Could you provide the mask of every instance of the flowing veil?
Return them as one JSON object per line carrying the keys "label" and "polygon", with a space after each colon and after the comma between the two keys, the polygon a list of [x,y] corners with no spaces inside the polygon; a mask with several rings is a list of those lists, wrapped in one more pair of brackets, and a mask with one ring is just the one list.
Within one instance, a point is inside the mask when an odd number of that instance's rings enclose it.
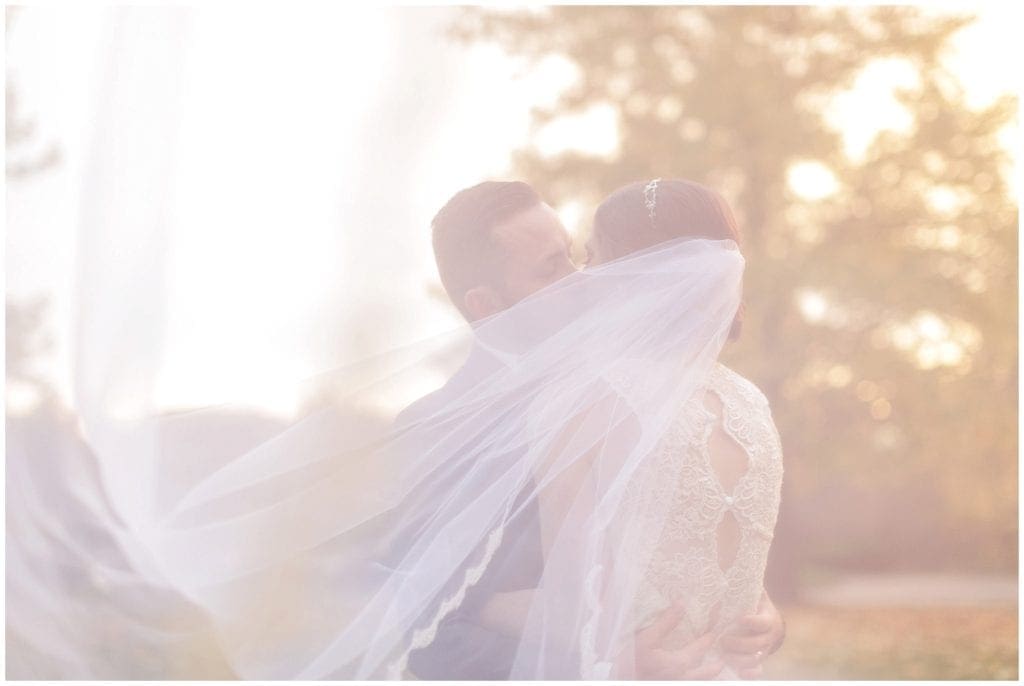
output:
{"label": "flowing veil", "polygon": [[[699,390],[718,356],[739,303],[743,259],[732,240],[689,239],[672,242],[569,277],[470,329],[389,352],[387,364],[353,364],[317,380],[337,390],[333,401],[232,460],[190,489],[171,512],[142,533],[170,581],[217,618],[235,665],[243,675],[264,678],[399,678],[412,648],[426,647],[444,618],[483,573],[507,529],[530,505],[537,506],[545,551],[537,587],[522,606],[512,678],[592,678],[613,661],[628,655],[635,589],[670,503],[644,478],[681,404]],[[442,388],[384,422],[365,421],[366,409],[401,385],[404,378],[459,357],[458,350],[468,357]],[[175,462],[179,455],[161,453],[161,461]],[[268,604],[284,604],[263,617]]]}
{"label": "flowing veil", "polygon": [[[635,592],[671,501],[648,475],[681,404],[698,391],[716,361],[739,304],[743,259],[731,240],[681,239],[569,276],[503,312],[465,328],[399,348],[307,380],[329,390],[324,401],[272,435],[239,447],[235,435],[224,445],[198,441],[193,431],[214,408],[163,418],[116,419],[87,412],[86,435],[97,429],[110,459],[148,458],[153,472],[216,454],[220,467],[187,483],[155,480],[160,501],[174,504],[150,520],[138,520],[132,536],[155,562],[158,577],[208,613],[234,670],[246,678],[401,678],[412,650],[429,647],[440,624],[485,572],[504,535],[524,535],[516,524],[530,506],[536,509],[543,554],[536,586],[503,625],[516,627],[512,678],[601,678],[617,661],[616,676],[629,675]],[[384,408],[425,369],[449,369],[446,383],[391,417]]]}
{"label": "flowing veil", "polygon": [[[208,433],[209,419],[232,415],[228,405],[162,415],[150,402],[161,355],[167,226],[174,193],[163,182],[175,163],[177,61],[189,27],[179,16],[137,12],[128,16],[147,30],[115,32],[112,44],[132,56],[98,99],[103,124],[95,134],[78,251],[73,403],[84,469],[64,469],[45,446],[8,439],[8,628],[41,654],[61,652],[66,676],[116,678],[118,656],[99,645],[69,639],[94,623],[121,628],[109,641],[160,651],[211,635],[234,673],[244,678],[402,678],[419,652],[429,650],[447,619],[464,610],[504,548],[503,573],[526,579],[502,602],[489,607],[490,592],[473,599],[473,618],[483,640],[506,644],[510,679],[631,678],[636,592],[672,500],[653,475],[660,448],[682,405],[700,391],[724,344],[740,302],[744,260],[733,240],[677,239],[569,276],[487,319],[407,344],[400,340],[293,384],[293,396],[318,398],[289,421]],[[63,626],[39,623],[78,602]],[[89,574],[103,581],[84,594],[78,581]],[[539,552],[517,558],[517,546]],[[168,673],[155,665],[145,676]]]}

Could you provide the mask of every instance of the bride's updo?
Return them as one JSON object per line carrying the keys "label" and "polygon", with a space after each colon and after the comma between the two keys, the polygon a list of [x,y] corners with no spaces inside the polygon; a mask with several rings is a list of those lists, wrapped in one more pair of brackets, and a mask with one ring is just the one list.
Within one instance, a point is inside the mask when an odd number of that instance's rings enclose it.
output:
{"label": "bride's updo", "polygon": [[[592,237],[588,249],[591,254],[591,262],[606,262],[662,242],[682,237],[702,237],[716,239],[732,239],[742,248],[740,233],[732,212],[724,198],[711,188],[698,183],[681,179],[660,179],[655,182],[635,182],[617,189],[602,202],[595,213]],[[745,306],[741,303],[729,334],[729,340],[735,340],[740,336]]]}

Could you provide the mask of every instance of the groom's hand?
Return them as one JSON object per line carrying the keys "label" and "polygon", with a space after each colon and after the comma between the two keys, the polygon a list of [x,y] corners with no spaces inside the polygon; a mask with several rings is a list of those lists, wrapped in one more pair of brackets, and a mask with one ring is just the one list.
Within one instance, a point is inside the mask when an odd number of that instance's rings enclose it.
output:
{"label": "groom's hand", "polygon": [[742,679],[755,679],[762,675],[762,661],[765,656],[777,650],[784,636],[784,623],[780,614],[764,591],[755,613],[739,618],[720,638],[719,647],[726,661]]}
{"label": "groom's hand", "polygon": [[705,654],[714,644],[714,634],[708,632],[681,648],[667,648],[664,644],[666,638],[684,617],[685,611],[683,605],[674,605],[663,611],[654,623],[636,633],[633,640],[635,674],[627,675],[638,680],[710,680],[719,674],[726,664],[719,659],[702,667],[701,664]]}

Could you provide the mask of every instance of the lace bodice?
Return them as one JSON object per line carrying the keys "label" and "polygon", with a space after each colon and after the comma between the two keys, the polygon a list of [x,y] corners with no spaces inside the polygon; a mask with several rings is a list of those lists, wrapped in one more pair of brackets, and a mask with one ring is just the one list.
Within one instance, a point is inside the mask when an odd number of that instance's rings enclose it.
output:
{"label": "lace bodice", "polygon": [[[720,632],[740,616],[755,611],[762,593],[765,568],[779,508],[783,473],[781,442],[766,397],[754,384],[719,361],[709,377],[707,390],[714,393],[718,400],[698,394],[683,407],[659,446],[659,458],[653,479],[645,481],[646,497],[666,498],[670,509],[636,599],[636,627],[642,626],[673,602],[680,601],[686,606],[686,617],[668,638],[681,646],[710,629]],[[733,453],[746,457],[743,475],[725,481],[716,470],[714,453],[731,442]],[[730,533],[730,550],[719,551],[720,538]],[[727,669],[718,678],[738,678]]]}
{"label": "lace bodice", "polygon": [[[646,544],[654,547],[651,561],[636,595],[632,632],[653,620],[659,612],[677,600],[686,604],[686,618],[668,638],[681,647],[709,629],[722,630],[739,617],[755,610],[762,592],[765,567],[779,507],[783,472],[781,444],[765,395],[753,383],[719,362],[708,377],[707,389],[719,399],[719,403],[708,402],[709,393],[695,396],[679,410],[659,445],[652,477],[631,484],[625,497],[668,503],[668,516],[660,535]],[[494,531],[478,564],[468,569],[458,591],[446,599],[431,621],[414,635],[409,650],[428,646],[435,638],[440,622],[460,605],[467,589],[477,582],[488,565],[503,532],[500,527]],[[745,456],[746,470],[727,491],[714,468],[712,438],[735,441],[734,447]],[[601,612],[598,598],[594,598],[589,624],[582,630],[581,643],[583,675],[588,678],[606,678],[610,664],[595,662],[588,647],[593,641],[593,626]],[[627,371],[640,361],[633,360],[604,377],[628,403],[649,391],[634,384],[637,376]],[[730,563],[723,568],[719,560],[719,529],[728,516],[733,518],[738,546]],[[390,667],[390,678],[401,678],[408,656],[408,649]],[[588,589],[597,584],[598,566],[583,582]],[[732,679],[739,678],[727,668],[717,678]],[[716,657],[713,648],[704,659]]]}

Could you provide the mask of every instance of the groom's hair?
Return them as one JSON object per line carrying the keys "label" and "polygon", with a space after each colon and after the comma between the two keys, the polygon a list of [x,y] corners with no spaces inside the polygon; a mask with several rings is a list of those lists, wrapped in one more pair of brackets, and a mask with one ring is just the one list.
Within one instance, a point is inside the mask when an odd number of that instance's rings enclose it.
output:
{"label": "groom's hair", "polygon": [[440,278],[447,294],[453,303],[468,320],[470,316],[465,307],[465,295],[471,289],[481,285],[500,286],[501,251],[492,238],[493,229],[506,220],[541,203],[542,199],[532,187],[521,181],[487,181],[457,192],[432,219],[432,242]]}

